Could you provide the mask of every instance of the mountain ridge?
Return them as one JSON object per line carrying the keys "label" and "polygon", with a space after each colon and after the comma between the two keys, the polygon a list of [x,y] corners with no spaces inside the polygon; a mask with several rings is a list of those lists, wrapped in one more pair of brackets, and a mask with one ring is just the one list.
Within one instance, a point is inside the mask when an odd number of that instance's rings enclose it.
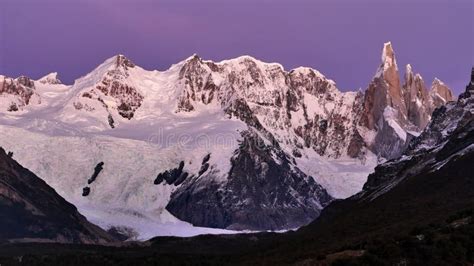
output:
{"label": "mountain ridge", "polygon": [[[4,136],[15,138],[18,129],[27,129],[31,139],[44,140],[44,146],[56,156],[77,160],[76,156],[90,158],[80,161],[80,166],[69,165],[69,169],[90,168],[100,162],[105,162],[103,177],[90,186],[90,193],[85,197],[80,196],[84,185],[68,176],[65,169],[51,167],[52,161],[37,163],[34,158],[41,152],[37,149],[25,150],[33,145],[26,140],[13,141],[4,137],[0,143],[15,151],[30,169],[38,173],[76,204],[89,207],[95,201],[106,210],[115,201],[147,216],[162,219],[172,215],[198,226],[233,229],[274,230],[294,228],[311,222],[297,210],[306,209],[312,219],[318,216],[321,209],[334,198],[346,198],[358,192],[379,160],[390,159],[399,155],[424,126],[434,105],[440,105],[451,100],[447,89],[437,85],[436,102],[431,99],[419,75],[409,76],[403,86],[400,81],[394,52],[390,43],[385,43],[382,61],[374,78],[365,92],[340,92],[335,83],[314,69],[302,67],[287,71],[278,63],[265,63],[248,56],[214,63],[194,55],[162,72],[144,70],[122,55],[109,58],[90,73],[76,80],[73,86],[36,82],[29,89],[38,93],[42,103],[21,106],[16,112],[2,110],[0,117]],[[178,185],[160,183],[150,187],[157,175],[166,176],[181,163],[188,175],[179,179]],[[78,155],[66,153],[64,149],[47,143],[48,138],[62,139],[64,147],[78,149]],[[253,205],[258,206],[262,220],[244,220]],[[249,192],[268,188],[270,183],[284,188],[259,194]],[[115,154],[120,151],[130,154],[120,165]],[[264,143],[264,146],[241,148],[242,143]],[[133,196],[137,189],[147,192],[135,200]],[[203,215],[199,219],[184,210],[192,210]],[[145,152],[161,159],[144,158],[138,162]],[[73,170],[82,179],[88,180],[86,174]],[[200,163],[209,153],[211,159],[205,164]],[[204,195],[213,195],[212,200],[202,201]],[[136,174],[131,170],[136,166],[143,170]],[[232,175],[248,171],[249,176]],[[57,76],[52,75],[52,83],[56,83]],[[0,95],[12,95],[0,90]],[[97,221],[108,226],[109,221]],[[205,140],[204,147],[200,139],[203,135]],[[130,146],[136,150],[123,150]]]}

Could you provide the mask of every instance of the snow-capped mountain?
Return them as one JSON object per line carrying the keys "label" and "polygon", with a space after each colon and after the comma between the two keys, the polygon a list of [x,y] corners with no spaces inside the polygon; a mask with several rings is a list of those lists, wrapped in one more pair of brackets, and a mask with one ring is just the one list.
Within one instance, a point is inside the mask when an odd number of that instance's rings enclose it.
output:
{"label": "snow-capped mountain", "polygon": [[185,235],[227,231],[194,228],[185,221],[197,226],[231,229],[273,230],[295,228],[308,223],[334,198],[345,198],[361,190],[367,176],[381,158],[389,159],[403,152],[410,139],[419,134],[431,118],[431,110],[452,100],[452,94],[442,82],[435,80],[432,90],[428,92],[420,75],[414,74],[408,65],[404,85],[400,84],[395,55],[389,42],[383,48],[382,63],[366,92],[340,92],[335,83],[316,70],[302,67],[288,71],[277,63],[265,63],[248,56],[217,62],[208,61],[194,55],[162,72],[144,70],[122,55],[112,57],[70,86],[63,85],[54,72],[35,82],[25,78],[13,79],[1,76],[0,85],[1,129],[0,145],[12,150],[16,159],[44,179],[91,220],[103,227],[118,225],[134,228],[144,238],[156,235]]}

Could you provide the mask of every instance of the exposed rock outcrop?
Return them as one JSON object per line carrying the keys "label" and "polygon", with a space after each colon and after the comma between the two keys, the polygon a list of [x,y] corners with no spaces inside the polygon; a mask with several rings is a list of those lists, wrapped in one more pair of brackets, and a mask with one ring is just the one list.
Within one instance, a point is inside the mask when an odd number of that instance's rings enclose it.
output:
{"label": "exposed rock outcrop", "polygon": [[[195,178],[185,183],[174,192],[167,208],[172,214],[181,219],[192,223],[193,225],[232,229],[276,230],[286,228],[295,228],[308,223],[318,216],[321,209],[328,204],[332,199],[322,187],[314,182],[313,178],[306,175],[297,168],[282,151],[272,146],[266,145],[264,140],[260,138],[256,132],[248,131],[243,133],[244,140],[231,160],[232,166],[227,182],[209,182],[209,178]],[[213,175],[212,169],[204,173],[204,175]]]}
{"label": "exposed rock outcrop", "polygon": [[361,125],[366,127],[370,130],[376,131],[373,141],[367,145],[377,154],[382,157],[389,159],[397,157],[405,150],[410,140],[425,128],[431,118],[431,114],[435,108],[440,106],[453,99],[452,93],[449,88],[436,79],[434,83],[435,84],[430,92],[426,89],[423,79],[420,74],[414,74],[411,65],[406,66],[405,80],[403,86],[400,86],[398,69],[394,52],[391,43],[385,43],[382,55],[382,64],[380,65],[374,78],[370,84],[365,94],[364,105],[364,110],[361,121]]}
{"label": "exposed rock outcrop", "polygon": [[[369,175],[368,180],[364,187],[365,194],[370,193],[370,198],[375,198],[389,190],[405,179],[420,173],[433,171],[440,168],[449,161],[468,153],[474,153],[474,97],[470,95],[466,97],[460,97],[456,102],[452,101],[443,106],[439,107],[433,112],[431,121],[421,134],[412,141],[401,157],[392,160],[378,166],[373,174]],[[469,84],[465,91],[469,91]]]}
{"label": "exposed rock outcrop", "polygon": [[15,79],[0,75],[0,96],[5,97],[5,100],[0,101],[0,106],[5,109],[4,111],[12,112],[21,110],[32,101],[36,103],[40,103],[40,99],[38,94],[36,93],[35,88],[34,81],[29,78],[25,76],[21,76]]}
{"label": "exposed rock outcrop", "polygon": [[436,108],[446,104],[447,102],[452,101],[455,99],[452,92],[443,82],[436,78],[435,78],[431,86],[431,90],[429,94],[431,98],[432,102],[432,111]]}
{"label": "exposed rock outcrop", "polygon": [[109,59],[102,65],[98,68],[100,73],[93,73],[99,77],[94,76],[90,78],[98,79],[96,84],[89,88],[83,89],[73,102],[75,109],[90,112],[100,109],[106,113],[105,119],[111,128],[115,128],[116,119],[115,118],[116,114],[128,120],[132,119],[136,111],[142,104],[144,97],[137,87],[128,81],[129,72],[137,66],[122,54]]}
{"label": "exposed rock outcrop", "polygon": [[425,128],[430,119],[432,110],[428,92],[425,86],[423,79],[420,74],[415,74],[413,73],[411,65],[406,65],[405,82],[403,88],[404,99],[407,109],[407,118],[410,123],[414,126],[414,130],[419,132]]}

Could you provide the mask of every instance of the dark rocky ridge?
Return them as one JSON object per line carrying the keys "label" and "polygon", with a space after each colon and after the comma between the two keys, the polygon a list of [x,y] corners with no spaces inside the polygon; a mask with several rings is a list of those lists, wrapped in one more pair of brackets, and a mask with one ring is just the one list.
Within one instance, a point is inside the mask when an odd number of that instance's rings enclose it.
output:
{"label": "dark rocky ridge", "polygon": [[100,243],[104,244],[113,240],[107,233],[98,227],[90,223],[77,211],[76,207],[69,203],[60,196],[42,180],[20,165],[6,154],[4,150],[0,147],[0,241],[41,242],[82,243]]}
{"label": "dark rocky ridge", "polygon": [[[164,182],[169,185],[173,185],[178,186],[182,183],[188,179],[189,173],[183,170],[185,165],[184,161],[181,161],[178,166],[178,167],[159,173],[155,179],[154,182],[155,185],[158,185]],[[189,177],[193,179],[193,176]]]}

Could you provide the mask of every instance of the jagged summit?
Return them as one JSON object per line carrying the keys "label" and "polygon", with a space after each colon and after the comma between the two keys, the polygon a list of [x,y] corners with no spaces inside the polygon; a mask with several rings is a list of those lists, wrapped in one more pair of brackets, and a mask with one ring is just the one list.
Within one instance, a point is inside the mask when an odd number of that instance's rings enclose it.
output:
{"label": "jagged summit", "polygon": [[406,147],[412,138],[426,126],[430,119],[432,111],[436,108],[444,104],[448,101],[452,100],[452,93],[447,86],[436,81],[434,86],[429,93],[421,75],[414,72],[413,68],[410,64],[406,65],[403,86],[401,84],[394,51],[391,43],[389,42],[384,44],[382,52],[382,61],[372,82],[370,83],[365,95],[364,106],[365,111],[361,120],[361,123],[370,129],[376,131],[375,137],[371,145],[372,149],[378,154],[385,158],[393,158],[399,156],[401,151]]}
{"label": "jagged summit", "polygon": [[9,112],[13,112],[22,111],[24,107],[30,104],[36,104],[40,102],[39,95],[37,94],[34,81],[28,77],[24,76],[20,76],[15,79],[8,77],[0,75],[0,96],[2,96],[0,103],[0,109]]}
{"label": "jagged summit", "polygon": [[121,54],[115,56],[115,65],[116,67],[120,67],[121,66],[126,68],[128,67],[132,68],[135,67],[135,64],[130,60],[128,58]]}
{"label": "jagged summit", "polygon": [[432,99],[433,104],[432,109],[433,110],[437,107],[438,107],[445,104],[450,101],[453,101],[455,98],[452,92],[448,86],[443,82],[437,78],[435,78],[432,83],[430,92],[429,93]]}
{"label": "jagged summit", "polygon": [[392,46],[392,44],[389,40],[389,42],[384,43],[384,45],[382,53],[382,61],[385,70],[393,66],[397,70],[398,70],[397,61],[396,63],[395,53]]}
{"label": "jagged summit", "polygon": [[103,63],[99,65],[96,69],[101,68],[107,67],[108,68],[119,68],[121,67],[126,69],[128,68],[132,68],[136,66],[131,60],[124,55],[122,54],[118,54],[113,56],[106,59]]}
{"label": "jagged summit", "polygon": [[[201,57],[196,53],[193,53],[192,55],[181,61],[181,65],[183,63],[187,63],[192,61],[201,62],[203,61]],[[180,64],[179,62],[178,64]]]}
{"label": "jagged summit", "polygon": [[405,81],[406,83],[410,83],[413,82],[414,76],[415,78],[411,64],[407,64],[405,70]]}
{"label": "jagged summit", "polygon": [[103,73],[107,72],[107,71],[120,69],[127,70],[130,68],[133,68],[137,66],[128,58],[124,55],[122,54],[118,54],[108,58],[105,60],[89,73],[87,76],[92,73],[99,73],[97,72]]}
{"label": "jagged summit", "polygon": [[435,77],[432,84],[443,85],[445,85],[444,82],[443,82],[439,79],[436,77]]}

